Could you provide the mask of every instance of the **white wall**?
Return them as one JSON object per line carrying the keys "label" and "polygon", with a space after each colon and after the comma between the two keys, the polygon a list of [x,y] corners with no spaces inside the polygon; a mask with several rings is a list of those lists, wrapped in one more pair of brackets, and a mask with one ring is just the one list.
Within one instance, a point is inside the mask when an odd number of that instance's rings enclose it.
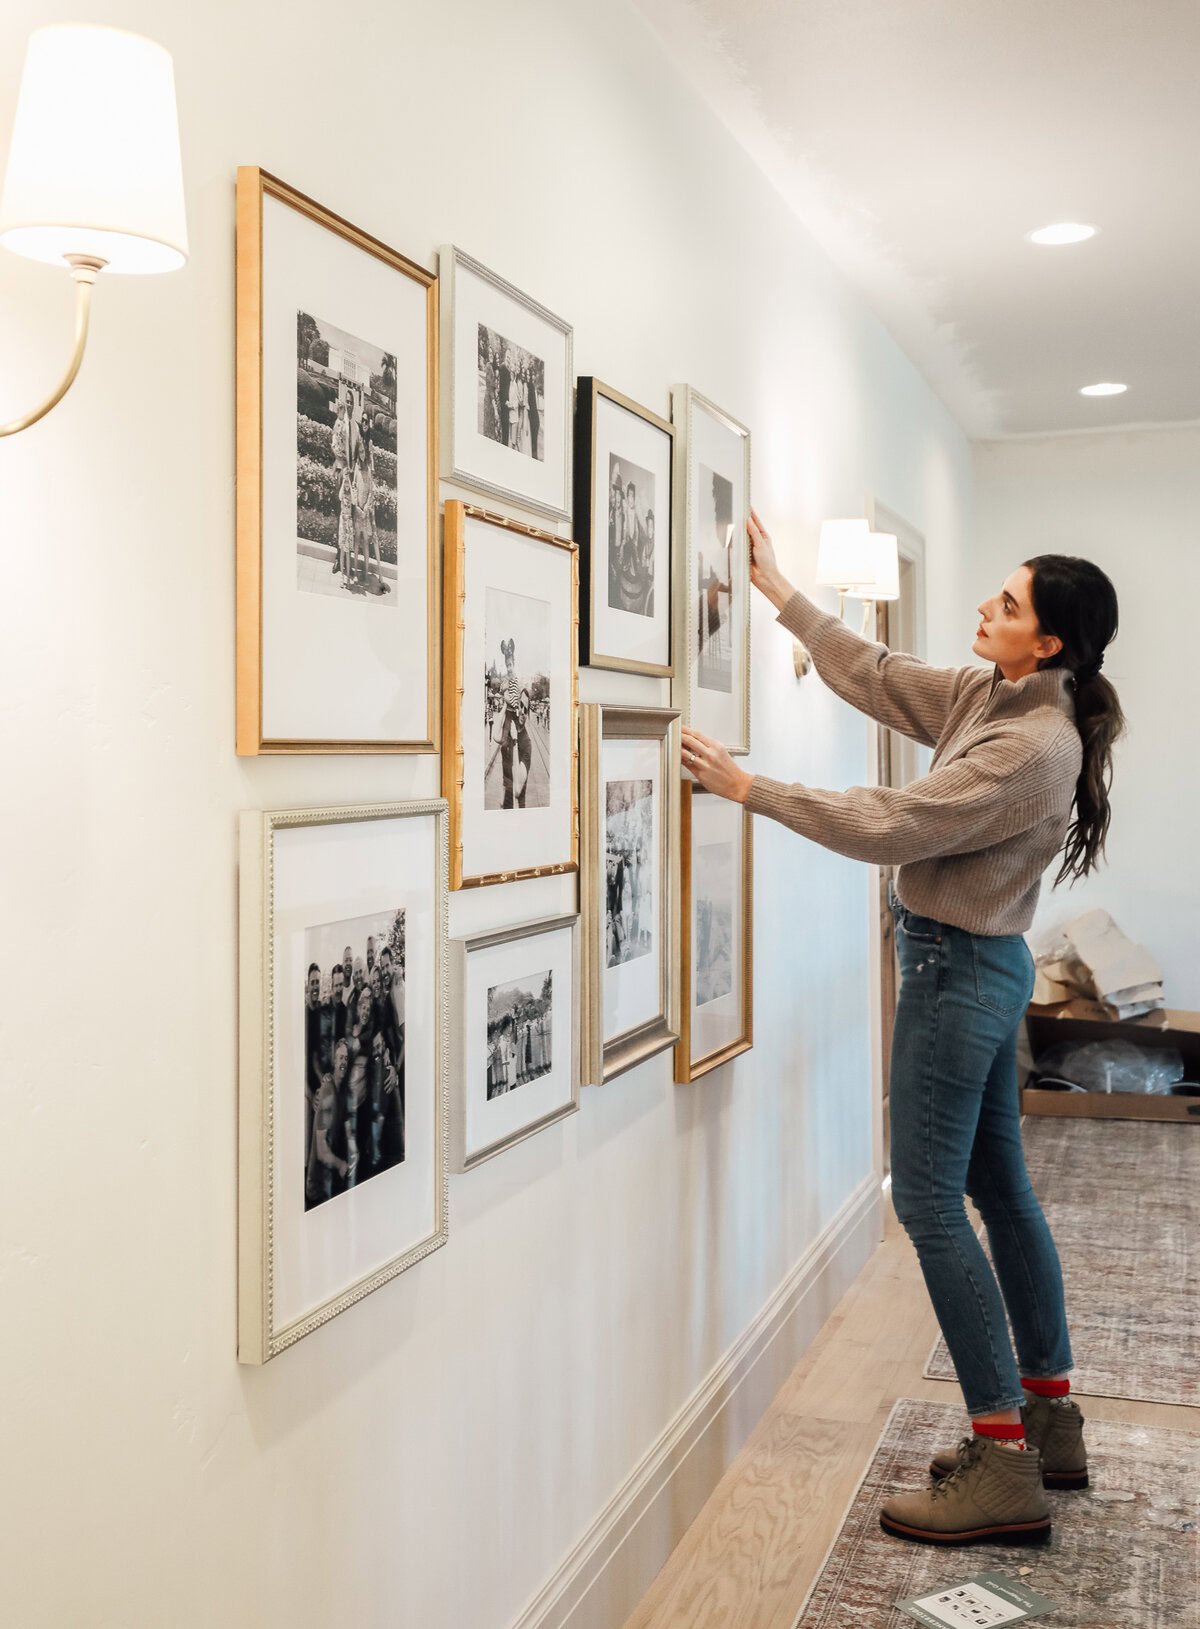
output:
{"label": "white wall", "polygon": [[[757,1046],[745,1060],[689,1089],[671,1085],[669,1056],[585,1097],[581,1113],[452,1184],[450,1245],[261,1371],[235,1363],[236,816],[239,809],[375,800],[436,792],[436,763],[383,758],[240,761],[234,757],[233,179],[238,163],[259,163],[421,261],[453,240],[575,323],[576,365],[664,412],[670,382],[687,379],[753,426],[754,495],[799,583],[812,585],[818,519],[860,510],[870,491],[927,536],[933,659],[967,660],[970,631],[946,638],[965,586],[961,555],[971,476],[967,443],[915,371],[836,277],[740,150],[690,94],[626,0],[342,4],[77,3],[71,15],[148,32],[175,53],[193,247],[183,274],[100,284],[91,349],[73,392],[41,426],[0,447],[2,813],[4,1174],[0,1182],[0,1564],[6,1618],[29,1629],[128,1625],[503,1629],[871,1169],[868,976],[869,872],[771,827],[757,833]],[[796,688],[788,638],[756,610],[753,766],[832,787],[868,779],[866,726],[811,678]],[[1,415],[20,410],[48,383],[69,342],[67,278],[0,256]],[[452,933],[561,907],[565,885],[557,878],[453,901]],[[0,131],[9,129],[26,32],[62,12],[51,0],[9,0],[0,29]],[[660,686],[590,675],[580,695],[659,701]]]}
{"label": "white wall", "polygon": [[1112,578],[1119,597],[1120,631],[1106,657],[1104,671],[1119,693],[1129,732],[1116,751],[1108,862],[1084,882],[1052,891],[1053,870],[1046,879],[1032,938],[1092,907],[1107,908],[1130,937],[1148,945],[1163,966],[1168,1006],[1200,1010],[1200,873],[1194,855],[1200,784],[1196,723],[1196,619],[1200,596],[1200,427],[1181,427],[977,444],[974,450],[976,505],[970,591],[959,618],[970,623],[975,604],[1023,560],[1044,552],[1076,553],[1096,561]]}

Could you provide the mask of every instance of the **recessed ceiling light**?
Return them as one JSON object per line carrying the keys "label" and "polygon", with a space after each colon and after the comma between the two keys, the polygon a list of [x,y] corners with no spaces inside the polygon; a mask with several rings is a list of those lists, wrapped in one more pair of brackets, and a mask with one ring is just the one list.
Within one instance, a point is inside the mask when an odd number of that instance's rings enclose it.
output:
{"label": "recessed ceiling light", "polygon": [[1111,382],[1101,382],[1080,388],[1079,394],[1096,397],[1117,395],[1125,392],[1128,387],[1125,383]]}
{"label": "recessed ceiling light", "polygon": [[1097,230],[1093,225],[1071,222],[1053,224],[1031,231],[1025,235],[1028,241],[1039,245],[1054,246],[1070,245],[1088,240],[1095,235]]}

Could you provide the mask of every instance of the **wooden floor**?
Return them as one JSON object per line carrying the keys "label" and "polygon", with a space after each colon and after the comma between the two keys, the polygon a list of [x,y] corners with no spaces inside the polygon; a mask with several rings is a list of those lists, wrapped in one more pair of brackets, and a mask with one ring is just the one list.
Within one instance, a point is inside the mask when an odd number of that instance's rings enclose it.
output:
{"label": "wooden floor", "polygon": [[[886,1238],[787,1382],[630,1619],[625,1629],[791,1629],[897,1397],[961,1401],[956,1385],[923,1379],[922,1372],[937,1330],[914,1252],[887,1205]],[[1085,1416],[1200,1431],[1200,1411],[1190,1408],[1080,1396]]]}

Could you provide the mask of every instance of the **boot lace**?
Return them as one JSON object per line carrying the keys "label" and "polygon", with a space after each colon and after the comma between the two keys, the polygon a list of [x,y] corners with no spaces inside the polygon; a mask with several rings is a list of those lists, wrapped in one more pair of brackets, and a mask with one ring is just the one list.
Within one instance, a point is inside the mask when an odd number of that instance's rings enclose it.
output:
{"label": "boot lace", "polygon": [[957,1464],[955,1470],[946,1477],[933,1485],[930,1491],[934,1499],[947,1496],[952,1485],[957,1484],[976,1463],[978,1459],[980,1438],[973,1433],[969,1436],[964,1436],[957,1445]]}

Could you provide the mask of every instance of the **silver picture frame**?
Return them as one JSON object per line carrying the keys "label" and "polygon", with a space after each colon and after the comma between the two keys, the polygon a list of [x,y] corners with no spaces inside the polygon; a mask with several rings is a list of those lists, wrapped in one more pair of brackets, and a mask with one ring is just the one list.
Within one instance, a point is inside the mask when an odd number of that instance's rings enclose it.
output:
{"label": "silver picture frame", "polygon": [[[580,918],[577,912],[553,917],[527,921],[511,926],[459,938],[451,942],[451,978],[456,1017],[451,1052],[451,1074],[455,1084],[452,1112],[451,1153],[453,1172],[464,1173],[578,1111],[580,1100],[580,1010],[579,987]],[[571,1016],[568,1039],[569,1100],[538,1114],[508,1133],[473,1149],[467,1149],[469,1072],[467,1033],[469,964],[472,957],[482,951],[570,929],[571,953],[571,974],[568,997]]]}
{"label": "silver picture frame", "polygon": [[[440,443],[442,479],[557,521],[572,520],[573,420],[573,327],[454,244],[439,249],[441,391],[440,396]],[[563,390],[560,405],[563,428],[561,480],[554,502],[481,473],[461,446],[455,432],[457,392],[456,377],[458,298],[458,271],[465,270],[490,286],[496,293],[555,330],[560,335],[564,350]]]}
{"label": "silver picture frame", "polygon": [[[750,687],[751,653],[749,550],[746,529],[750,507],[751,454],[750,429],[687,383],[671,387],[671,414],[676,430],[674,506],[677,526],[682,525],[682,546],[676,548],[674,605],[675,617],[673,704],[680,712],[684,723],[720,740],[731,754],[742,755],[750,752]],[[741,700],[731,710],[734,716],[730,730],[708,727],[697,705],[698,671],[698,636],[697,595],[691,591],[697,556],[697,517],[695,501],[696,417],[701,412],[742,443],[739,456],[743,503],[731,519],[734,533],[740,535],[741,566],[736,577],[742,603],[738,624],[741,637],[741,655],[730,676],[741,686]]]}
{"label": "silver picture frame", "polygon": [[[239,825],[239,1089],[238,1360],[249,1365],[266,1363],[446,1243],[448,1235],[449,1114],[448,897],[449,828],[446,801],[439,798],[398,803],[242,812]],[[432,1061],[429,1154],[432,1180],[429,1225],[383,1263],[343,1284],[297,1316],[283,1316],[277,1304],[277,1263],[283,1219],[277,1212],[278,1136],[276,1072],[281,1024],[281,993],[276,987],[276,847],[279,836],[298,829],[411,819],[432,821],[433,875],[428,878],[432,923],[432,963],[428,973],[432,1029],[427,1049]]]}
{"label": "silver picture frame", "polygon": [[[679,1039],[680,1005],[680,717],[675,709],[634,708],[595,703],[580,707],[580,852],[582,929],[581,980],[583,999],[582,1034],[582,1070],[586,1084],[600,1085],[675,1045]],[[662,895],[657,914],[663,944],[659,970],[657,1010],[649,1019],[606,1040],[605,981],[606,967],[606,827],[602,760],[604,743],[609,740],[658,743],[662,807],[657,846],[657,863]]]}

